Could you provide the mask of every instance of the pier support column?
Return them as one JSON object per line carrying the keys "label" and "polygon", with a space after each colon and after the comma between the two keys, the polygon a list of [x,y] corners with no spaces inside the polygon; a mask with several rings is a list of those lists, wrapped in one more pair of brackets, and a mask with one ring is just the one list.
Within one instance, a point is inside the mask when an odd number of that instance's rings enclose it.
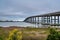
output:
{"label": "pier support column", "polygon": [[30,22],[30,17],[28,20],[29,24]]}
{"label": "pier support column", "polygon": [[33,19],[33,27],[35,27],[34,24],[34,16]]}
{"label": "pier support column", "polygon": [[30,19],[30,24],[31,22],[31,17]]}
{"label": "pier support column", "polygon": [[58,25],[59,23],[59,15],[58,17]]}
{"label": "pier support column", "polygon": [[59,15],[58,18],[58,24],[57,22],[58,25],[58,29],[59,27]]}
{"label": "pier support column", "polygon": [[32,16],[31,18],[31,24],[32,22]]}
{"label": "pier support column", "polygon": [[41,25],[43,22],[43,17],[41,17]]}
{"label": "pier support column", "polygon": [[34,16],[32,19],[32,23],[34,23]]}
{"label": "pier support column", "polygon": [[54,16],[54,24],[56,24],[56,16]]}
{"label": "pier support column", "polygon": [[38,25],[38,29],[39,27],[39,16],[38,19],[38,24],[37,22]]}
{"label": "pier support column", "polygon": [[49,17],[47,15],[47,25],[49,21],[49,19],[48,21]]}
{"label": "pier support column", "polygon": [[51,25],[52,23],[52,15],[51,17]]}
{"label": "pier support column", "polygon": [[44,24],[44,17],[41,17],[41,24]]}
{"label": "pier support column", "polygon": [[36,16],[35,18],[35,29],[36,27]]}

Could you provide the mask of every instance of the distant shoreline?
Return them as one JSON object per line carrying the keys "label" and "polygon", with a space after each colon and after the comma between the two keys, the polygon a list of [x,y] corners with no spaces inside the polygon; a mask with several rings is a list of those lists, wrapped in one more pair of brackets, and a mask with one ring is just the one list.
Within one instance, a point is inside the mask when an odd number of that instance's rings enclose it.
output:
{"label": "distant shoreline", "polygon": [[[5,28],[7,27],[13,27],[11,28],[15,27],[15,28],[19,27],[23,28],[20,26],[5,26]],[[0,28],[4,28],[3,26],[0,26]]]}
{"label": "distant shoreline", "polygon": [[1,22],[24,22],[22,21],[0,21]]}

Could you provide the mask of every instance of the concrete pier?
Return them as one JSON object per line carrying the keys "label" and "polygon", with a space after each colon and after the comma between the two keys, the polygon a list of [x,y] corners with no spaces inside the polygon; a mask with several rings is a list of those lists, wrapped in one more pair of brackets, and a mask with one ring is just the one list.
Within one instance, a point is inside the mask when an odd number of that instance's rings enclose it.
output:
{"label": "concrete pier", "polygon": [[41,15],[32,16],[28,17],[23,21],[26,22],[27,22],[35,24],[35,27],[37,24],[39,29],[40,25],[39,27],[40,23],[41,25],[45,25],[56,26],[60,26],[60,12],[56,12],[52,13],[49,13]]}

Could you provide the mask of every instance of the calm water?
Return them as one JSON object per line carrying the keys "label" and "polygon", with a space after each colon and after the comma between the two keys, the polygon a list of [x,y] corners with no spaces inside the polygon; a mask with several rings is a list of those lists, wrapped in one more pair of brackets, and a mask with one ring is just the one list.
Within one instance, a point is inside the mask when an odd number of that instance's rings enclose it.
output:
{"label": "calm water", "polygon": [[32,24],[24,22],[0,22],[0,26],[6,27],[13,26],[21,26],[22,27],[33,26],[35,24]]}

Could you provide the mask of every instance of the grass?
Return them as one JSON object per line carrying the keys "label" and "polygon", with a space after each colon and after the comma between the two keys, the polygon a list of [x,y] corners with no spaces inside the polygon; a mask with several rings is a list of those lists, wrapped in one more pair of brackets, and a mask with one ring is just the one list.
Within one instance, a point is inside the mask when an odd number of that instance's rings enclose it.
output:
{"label": "grass", "polygon": [[23,39],[25,40],[29,39],[27,40],[46,40],[47,36],[49,33],[49,29],[47,28],[26,28],[22,31],[24,31],[23,34],[24,32],[23,37]]}
{"label": "grass", "polygon": [[[16,28],[17,30],[18,29],[24,33],[22,34],[23,36],[22,40],[46,40],[47,37],[49,33],[49,28],[18,28],[20,27]],[[15,27],[11,28],[13,27],[6,28],[2,28],[1,26],[0,31],[0,36],[4,38],[2,39],[5,40],[6,36],[7,38],[8,36],[9,31],[13,30],[14,28],[15,30]],[[59,30],[60,32],[60,29],[56,29]]]}

